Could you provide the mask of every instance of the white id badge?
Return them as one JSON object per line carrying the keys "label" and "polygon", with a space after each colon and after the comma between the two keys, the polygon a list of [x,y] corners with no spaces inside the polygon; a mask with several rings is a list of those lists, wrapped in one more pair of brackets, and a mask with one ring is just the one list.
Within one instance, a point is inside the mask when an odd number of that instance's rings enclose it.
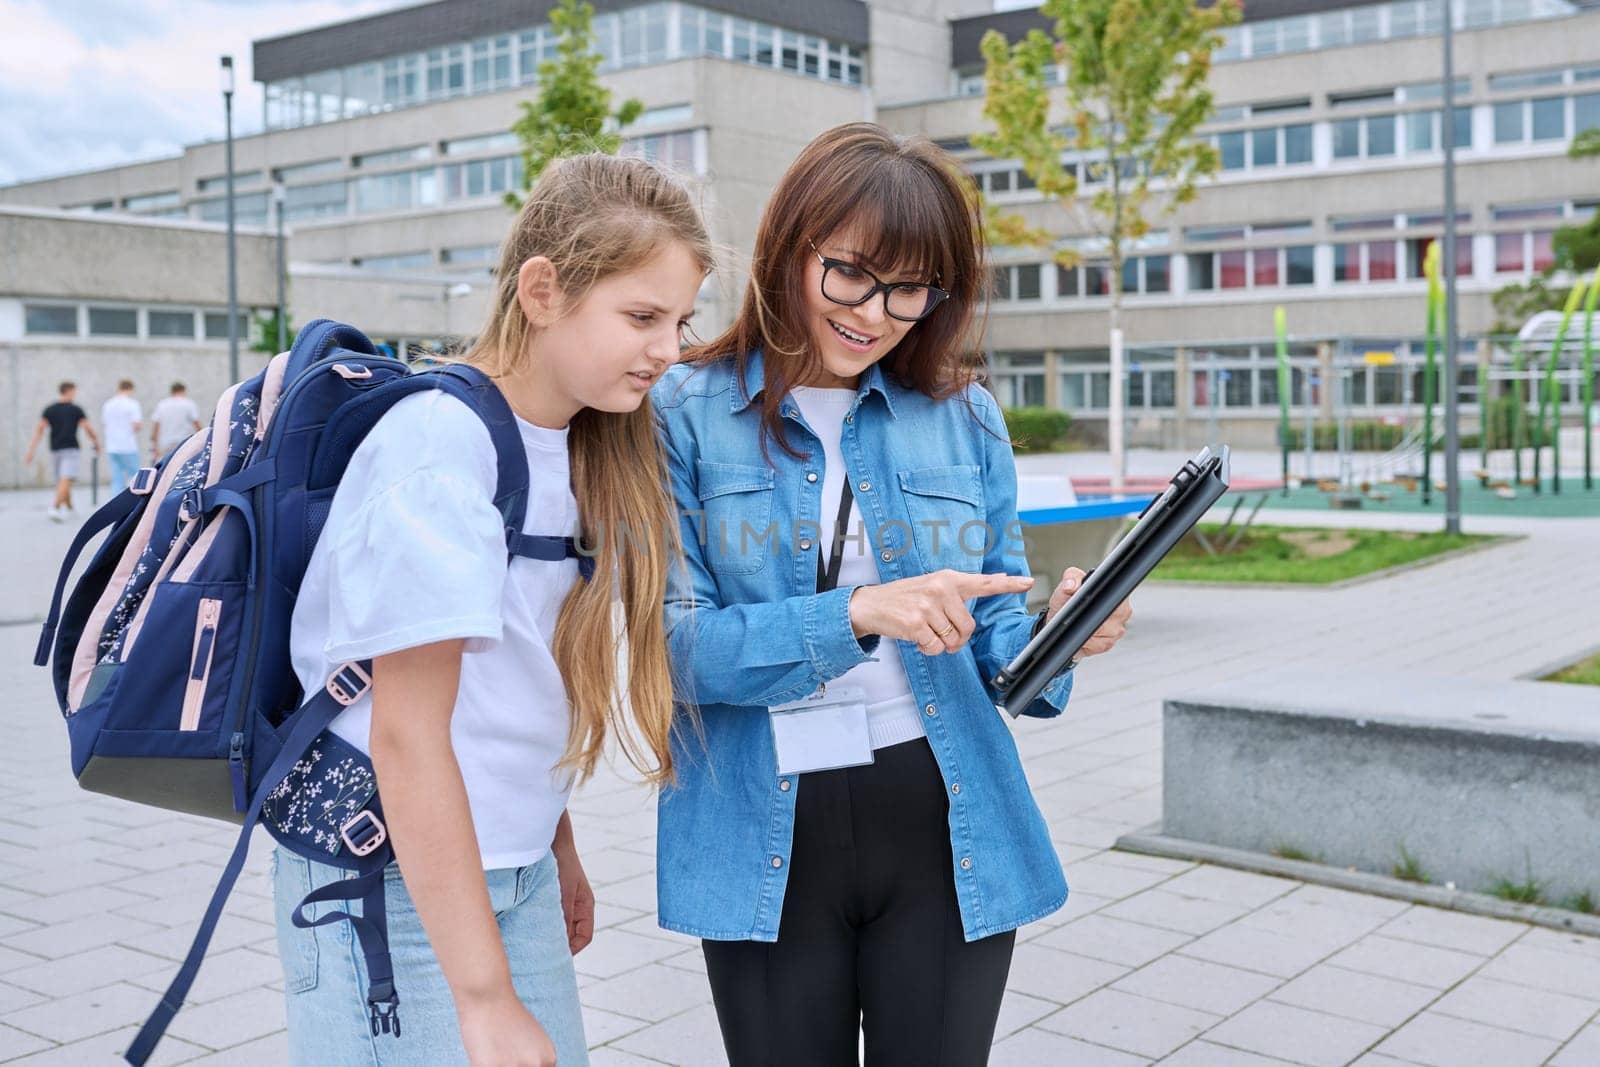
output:
{"label": "white id badge", "polygon": [[801,700],[769,707],[769,715],[780,776],[869,764],[875,760],[868,729],[864,689],[853,687],[822,686],[816,693]]}

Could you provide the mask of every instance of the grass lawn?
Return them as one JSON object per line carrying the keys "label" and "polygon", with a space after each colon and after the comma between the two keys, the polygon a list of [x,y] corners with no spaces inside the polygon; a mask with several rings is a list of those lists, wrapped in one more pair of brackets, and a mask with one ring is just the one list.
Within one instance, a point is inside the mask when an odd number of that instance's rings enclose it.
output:
{"label": "grass lawn", "polygon": [[[1152,578],[1170,580],[1326,584],[1356,577],[1488,541],[1493,537],[1352,529],[1279,527],[1254,525],[1233,551],[1212,558],[1192,536],[1180,543],[1154,571]],[[1218,526],[1208,524],[1201,527],[1218,547]]]}
{"label": "grass lawn", "polygon": [[1547,676],[1544,680],[1577,684],[1600,685],[1600,653]]}

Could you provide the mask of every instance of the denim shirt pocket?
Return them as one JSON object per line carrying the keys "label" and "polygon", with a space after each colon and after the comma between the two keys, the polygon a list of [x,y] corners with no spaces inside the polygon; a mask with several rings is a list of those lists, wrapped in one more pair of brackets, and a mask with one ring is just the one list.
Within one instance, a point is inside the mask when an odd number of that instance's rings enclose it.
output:
{"label": "denim shirt pocket", "polygon": [[980,468],[976,465],[951,465],[899,471],[899,480],[919,556],[926,571],[953,569],[975,574],[979,571],[992,538],[1003,535],[1003,531],[989,531],[985,522],[984,498]]}
{"label": "denim shirt pocket", "polygon": [[697,464],[697,493],[703,513],[697,526],[706,562],[714,573],[733,575],[755,574],[764,567],[767,557],[777,551],[779,540],[772,523],[775,476],[770,467],[714,462],[699,460]]}

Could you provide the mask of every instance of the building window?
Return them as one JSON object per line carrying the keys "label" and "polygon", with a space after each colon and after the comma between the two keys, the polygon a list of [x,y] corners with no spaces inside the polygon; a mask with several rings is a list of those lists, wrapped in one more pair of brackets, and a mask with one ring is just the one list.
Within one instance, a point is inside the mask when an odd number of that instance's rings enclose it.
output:
{"label": "building window", "polygon": [[[207,312],[203,315],[205,339],[210,340],[226,340],[228,336],[228,317],[226,312]],[[249,337],[247,314],[240,312],[237,316],[237,336],[242,339]]]}
{"label": "building window", "polygon": [[91,336],[137,337],[138,333],[138,314],[137,309],[96,307],[91,306],[88,310],[88,318],[89,332]]}
{"label": "building window", "polygon": [[993,298],[1000,302],[1039,300],[1041,296],[1041,264],[1012,264],[996,267],[993,271]]}
{"label": "building window", "polygon": [[179,207],[182,201],[177,190],[129,197],[122,202],[125,210],[138,213],[159,211]]}
{"label": "building window", "polygon": [[1531,125],[1531,137],[1532,141],[1559,140],[1565,137],[1565,119],[1566,97],[1535,99],[1531,103],[1532,120]]}
{"label": "building window", "polygon": [[353,261],[354,266],[367,270],[378,272],[393,272],[427,270],[433,267],[434,263],[432,253],[425,251],[360,257]]}
{"label": "building window", "polygon": [[196,322],[194,313],[187,311],[173,311],[151,310],[147,312],[148,334],[150,338],[177,338],[189,340],[196,339]]}
{"label": "building window", "polygon": [[290,222],[311,218],[344,215],[348,209],[348,183],[342,181],[287,187],[284,196],[284,218]]}
{"label": "building window", "polygon": [[24,308],[25,312],[25,330],[26,334],[55,335],[78,335],[78,307],[69,305],[54,305],[26,304]]}

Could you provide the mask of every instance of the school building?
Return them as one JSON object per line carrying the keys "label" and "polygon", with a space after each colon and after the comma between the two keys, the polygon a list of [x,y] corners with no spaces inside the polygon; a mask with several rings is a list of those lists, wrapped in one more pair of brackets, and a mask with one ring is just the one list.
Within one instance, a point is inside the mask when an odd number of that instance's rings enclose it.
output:
{"label": "school building", "polygon": [[[1218,146],[1224,170],[1143,240],[1125,268],[1129,425],[1134,443],[1187,445],[1216,431],[1240,446],[1269,444],[1277,411],[1272,308],[1287,309],[1296,400],[1323,417],[1400,415],[1420,393],[1426,249],[1442,235],[1441,0],[1246,0],[1244,23],[1230,29],[1211,76],[1218,110],[1206,133]],[[705,0],[695,3],[595,0],[605,83],[646,106],[623,148],[675,167],[692,179],[716,240],[733,258],[704,289],[698,329],[708,335],[732,314],[761,210],[781,171],[815,133],[840,122],[871,118],[898,132],[925,135],[953,150],[990,197],[1047,224],[1082,255],[1081,266],[1060,270],[1040,251],[996,250],[996,289],[985,344],[1002,402],[1057,406],[1102,429],[1110,396],[1106,268],[1087,220],[1043,202],[1015,162],[986,158],[968,143],[983,128],[981,36],[993,27],[1013,38],[1045,22],[1034,9],[996,11],[990,0]],[[522,180],[517,144],[508,131],[555,46],[544,1],[437,0],[254,43],[252,71],[266,92],[260,132],[235,139],[235,211],[241,228],[271,232],[280,211],[288,233],[289,302],[296,319],[342,315],[402,350],[470,335],[484,317],[497,247],[512,218],[502,198]],[[1600,9],[1561,0],[1454,0],[1459,255],[1464,417],[1469,426],[1495,289],[1546,267],[1553,229],[1589,217],[1600,203],[1600,161],[1566,158],[1573,136],[1600,123]],[[216,228],[225,213],[222,143],[210,141],[170,158],[0,188],[0,204]],[[15,289],[12,346],[94,340],[99,293],[87,284],[76,295]],[[153,297],[138,303],[129,347],[158,343],[151,326],[169,307]],[[1097,160],[1068,156],[1088,194],[1104,176]],[[207,304],[224,291],[219,258]],[[253,289],[247,305],[267,308],[274,297]],[[29,311],[77,303],[69,317]],[[1368,363],[1373,351],[1395,353],[1391,364]],[[197,318],[193,343],[208,343]]]}

